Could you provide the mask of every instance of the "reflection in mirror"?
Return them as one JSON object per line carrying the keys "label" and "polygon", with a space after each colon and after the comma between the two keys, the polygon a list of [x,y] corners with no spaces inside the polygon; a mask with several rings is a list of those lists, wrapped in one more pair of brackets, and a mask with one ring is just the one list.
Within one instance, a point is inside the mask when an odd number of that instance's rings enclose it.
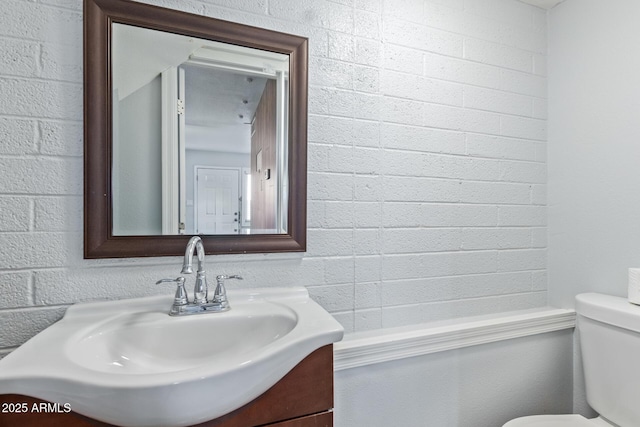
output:
{"label": "reflection in mirror", "polygon": [[287,234],[288,167],[289,55],[116,23],[112,27],[112,216],[114,236],[199,234],[210,235],[260,234]]}

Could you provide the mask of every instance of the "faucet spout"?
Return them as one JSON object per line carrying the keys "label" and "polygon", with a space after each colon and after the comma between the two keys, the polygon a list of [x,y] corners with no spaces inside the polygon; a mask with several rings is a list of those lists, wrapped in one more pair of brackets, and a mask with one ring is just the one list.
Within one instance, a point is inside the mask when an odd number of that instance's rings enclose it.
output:
{"label": "faucet spout", "polygon": [[204,272],[204,249],[201,238],[198,236],[193,236],[189,241],[186,247],[183,263],[182,274],[189,274],[193,273],[193,267],[192,269],[193,259],[194,251],[197,256],[198,262],[198,268],[197,273]]}
{"label": "faucet spout", "polygon": [[208,288],[205,274],[204,261],[205,253],[201,238],[198,236],[193,236],[189,241],[186,247],[182,270],[182,274],[191,274],[193,271],[193,257],[194,253],[197,255],[198,265],[196,280],[194,288],[194,304],[206,304],[207,300]]}

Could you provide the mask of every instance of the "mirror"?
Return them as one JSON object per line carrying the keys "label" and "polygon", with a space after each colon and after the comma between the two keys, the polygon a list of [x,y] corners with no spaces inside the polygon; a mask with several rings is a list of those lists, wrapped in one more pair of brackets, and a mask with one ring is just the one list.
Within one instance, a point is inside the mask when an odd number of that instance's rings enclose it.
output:
{"label": "mirror", "polygon": [[287,231],[286,214],[288,187],[286,156],[287,147],[289,56],[272,52],[117,23],[112,23],[112,202],[114,235],[168,235],[283,234]]}
{"label": "mirror", "polygon": [[300,37],[124,0],[84,0],[85,118],[85,258],[181,255],[190,235],[202,236],[207,254],[231,253],[304,251],[306,246],[306,163],[307,39]]}

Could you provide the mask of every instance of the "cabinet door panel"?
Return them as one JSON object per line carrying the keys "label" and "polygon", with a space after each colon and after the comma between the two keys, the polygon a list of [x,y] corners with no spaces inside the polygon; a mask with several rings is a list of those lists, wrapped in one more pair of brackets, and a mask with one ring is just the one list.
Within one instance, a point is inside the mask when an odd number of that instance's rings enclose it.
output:
{"label": "cabinet door panel", "polygon": [[284,377],[270,389],[250,403],[220,418],[198,425],[198,427],[236,427],[259,426],[267,424],[323,412],[333,408],[333,345],[328,345],[313,352],[295,367]]}

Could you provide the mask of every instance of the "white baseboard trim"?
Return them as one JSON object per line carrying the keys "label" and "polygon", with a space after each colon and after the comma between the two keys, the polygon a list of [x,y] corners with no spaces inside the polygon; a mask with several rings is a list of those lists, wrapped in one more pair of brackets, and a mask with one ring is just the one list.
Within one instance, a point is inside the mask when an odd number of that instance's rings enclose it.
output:
{"label": "white baseboard trim", "polygon": [[483,320],[465,321],[444,326],[418,325],[410,330],[399,328],[397,333],[382,329],[379,334],[345,340],[334,344],[334,371],[338,371],[416,356],[451,350],[567,329],[575,328],[576,321],[575,310],[557,309],[544,309],[539,311],[510,315]]}

